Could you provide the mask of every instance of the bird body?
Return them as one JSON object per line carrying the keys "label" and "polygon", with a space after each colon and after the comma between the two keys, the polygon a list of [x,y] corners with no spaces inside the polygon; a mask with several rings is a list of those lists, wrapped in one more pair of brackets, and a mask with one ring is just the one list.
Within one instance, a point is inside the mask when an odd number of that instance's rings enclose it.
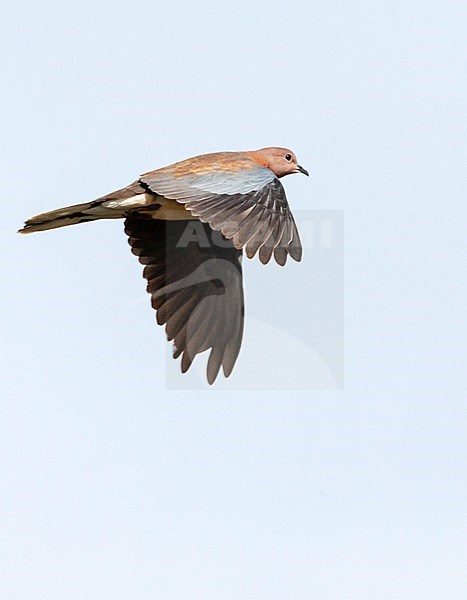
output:
{"label": "bird body", "polygon": [[174,340],[174,357],[182,356],[182,371],[187,370],[196,354],[211,348],[208,364],[208,382],[213,383],[222,365],[226,377],[230,374],[240,349],[243,327],[243,297],[241,261],[242,248],[250,259],[258,252],[261,262],[266,263],[274,256],[276,262],[284,266],[288,255],[299,262],[302,252],[300,238],[279,177],[299,172],[309,175],[298,163],[293,152],[284,148],[265,148],[257,151],[212,153],[191,158],[145,173],[130,185],[93,201],[59,209],[38,215],[26,221],[21,233],[31,233],[99,219],[125,218],[125,228],[133,252],[145,266],[143,274],[147,280],[158,322],[166,325],[168,338]]}

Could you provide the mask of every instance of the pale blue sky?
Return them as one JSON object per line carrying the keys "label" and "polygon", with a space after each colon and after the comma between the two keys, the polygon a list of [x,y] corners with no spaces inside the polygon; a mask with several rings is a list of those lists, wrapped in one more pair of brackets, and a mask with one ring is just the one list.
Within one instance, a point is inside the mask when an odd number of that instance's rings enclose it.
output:
{"label": "pale blue sky", "polygon": [[[464,600],[467,593],[467,423],[465,361],[466,91],[466,5],[460,2],[201,2],[19,2],[4,7],[0,35],[4,89],[0,114],[3,254],[1,454],[2,458],[1,595],[9,600],[375,600]],[[155,324],[138,265],[118,222],[90,224],[22,238],[15,233],[25,218],[42,211],[91,199],[131,182],[141,172],[202,152],[256,148],[267,145],[290,145],[312,177],[290,177],[284,182],[299,225],[305,230],[316,211],[345,212],[345,389],[289,389],[306,372],[304,387],[312,388],[332,314],[323,299],[331,281],[338,282],[338,260],[328,273],[317,249],[308,244],[303,262],[281,269],[244,261],[248,319],[244,346],[232,378],[207,391],[194,376],[182,389],[167,389],[165,332]],[[270,390],[282,368],[286,390]],[[170,363],[170,388],[179,366]]]}

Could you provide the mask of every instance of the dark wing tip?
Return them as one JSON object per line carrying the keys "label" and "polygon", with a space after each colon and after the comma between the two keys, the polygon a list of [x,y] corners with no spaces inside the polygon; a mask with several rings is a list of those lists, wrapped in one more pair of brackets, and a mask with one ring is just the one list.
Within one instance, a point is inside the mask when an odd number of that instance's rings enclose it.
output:
{"label": "dark wing tip", "polygon": [[288,254],[285,248],[281,246],[277,246],[274,250],[274,258],[275,260],[280,266],[284,266],[286,263]]}
{"label": "dark wing tip", "polygon": [[207,379],[209,384],[212,385],[216,379],[219,373],[222,363],[223,352],[223,348],[215,347],[217,348],[212,348],[208,361],[207,370]]}
{"label": "dark wing tip", "polygon": [[291,245],[286,247],[288,252],[293,259],[297,262],[300,262],[302,259],[302,249],[301,245],[295,246],[297,245]]}
{"label": "dark wing tip", "polygon": [[182,373],[183,373],[187,372],[191,365],[193,360],[185,350],[183,353],[181,364],[181,369]]}

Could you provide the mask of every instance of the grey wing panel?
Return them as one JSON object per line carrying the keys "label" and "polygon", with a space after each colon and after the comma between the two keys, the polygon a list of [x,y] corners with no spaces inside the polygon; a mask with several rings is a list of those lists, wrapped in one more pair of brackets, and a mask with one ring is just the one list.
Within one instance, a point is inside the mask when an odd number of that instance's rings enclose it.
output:
{"label": "grey wing panel", "polygon": [[202,172],[192,172],[188,171],[182,177],[169,167],[144,174],[140,179],[150,190],[171,199],[181,200],[188,197],[192,194],[201,197],[208,195],[237,194],[246,194],[250,192],[259,190],[273,181],[276,177],[271,170],[265,167],[260,167],[230,171],[220,167],[216,168],[214,164],[210,169]]}

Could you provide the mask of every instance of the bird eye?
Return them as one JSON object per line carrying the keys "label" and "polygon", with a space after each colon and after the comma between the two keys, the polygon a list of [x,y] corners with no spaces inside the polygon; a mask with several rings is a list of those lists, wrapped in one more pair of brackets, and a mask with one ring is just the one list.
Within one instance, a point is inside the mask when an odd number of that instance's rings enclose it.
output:
{"label": "bird eye", "polygon": [[292,157],[291,154],[290,155],[289,153],[285,155],[285,159],[288,161],[290,161]]}

